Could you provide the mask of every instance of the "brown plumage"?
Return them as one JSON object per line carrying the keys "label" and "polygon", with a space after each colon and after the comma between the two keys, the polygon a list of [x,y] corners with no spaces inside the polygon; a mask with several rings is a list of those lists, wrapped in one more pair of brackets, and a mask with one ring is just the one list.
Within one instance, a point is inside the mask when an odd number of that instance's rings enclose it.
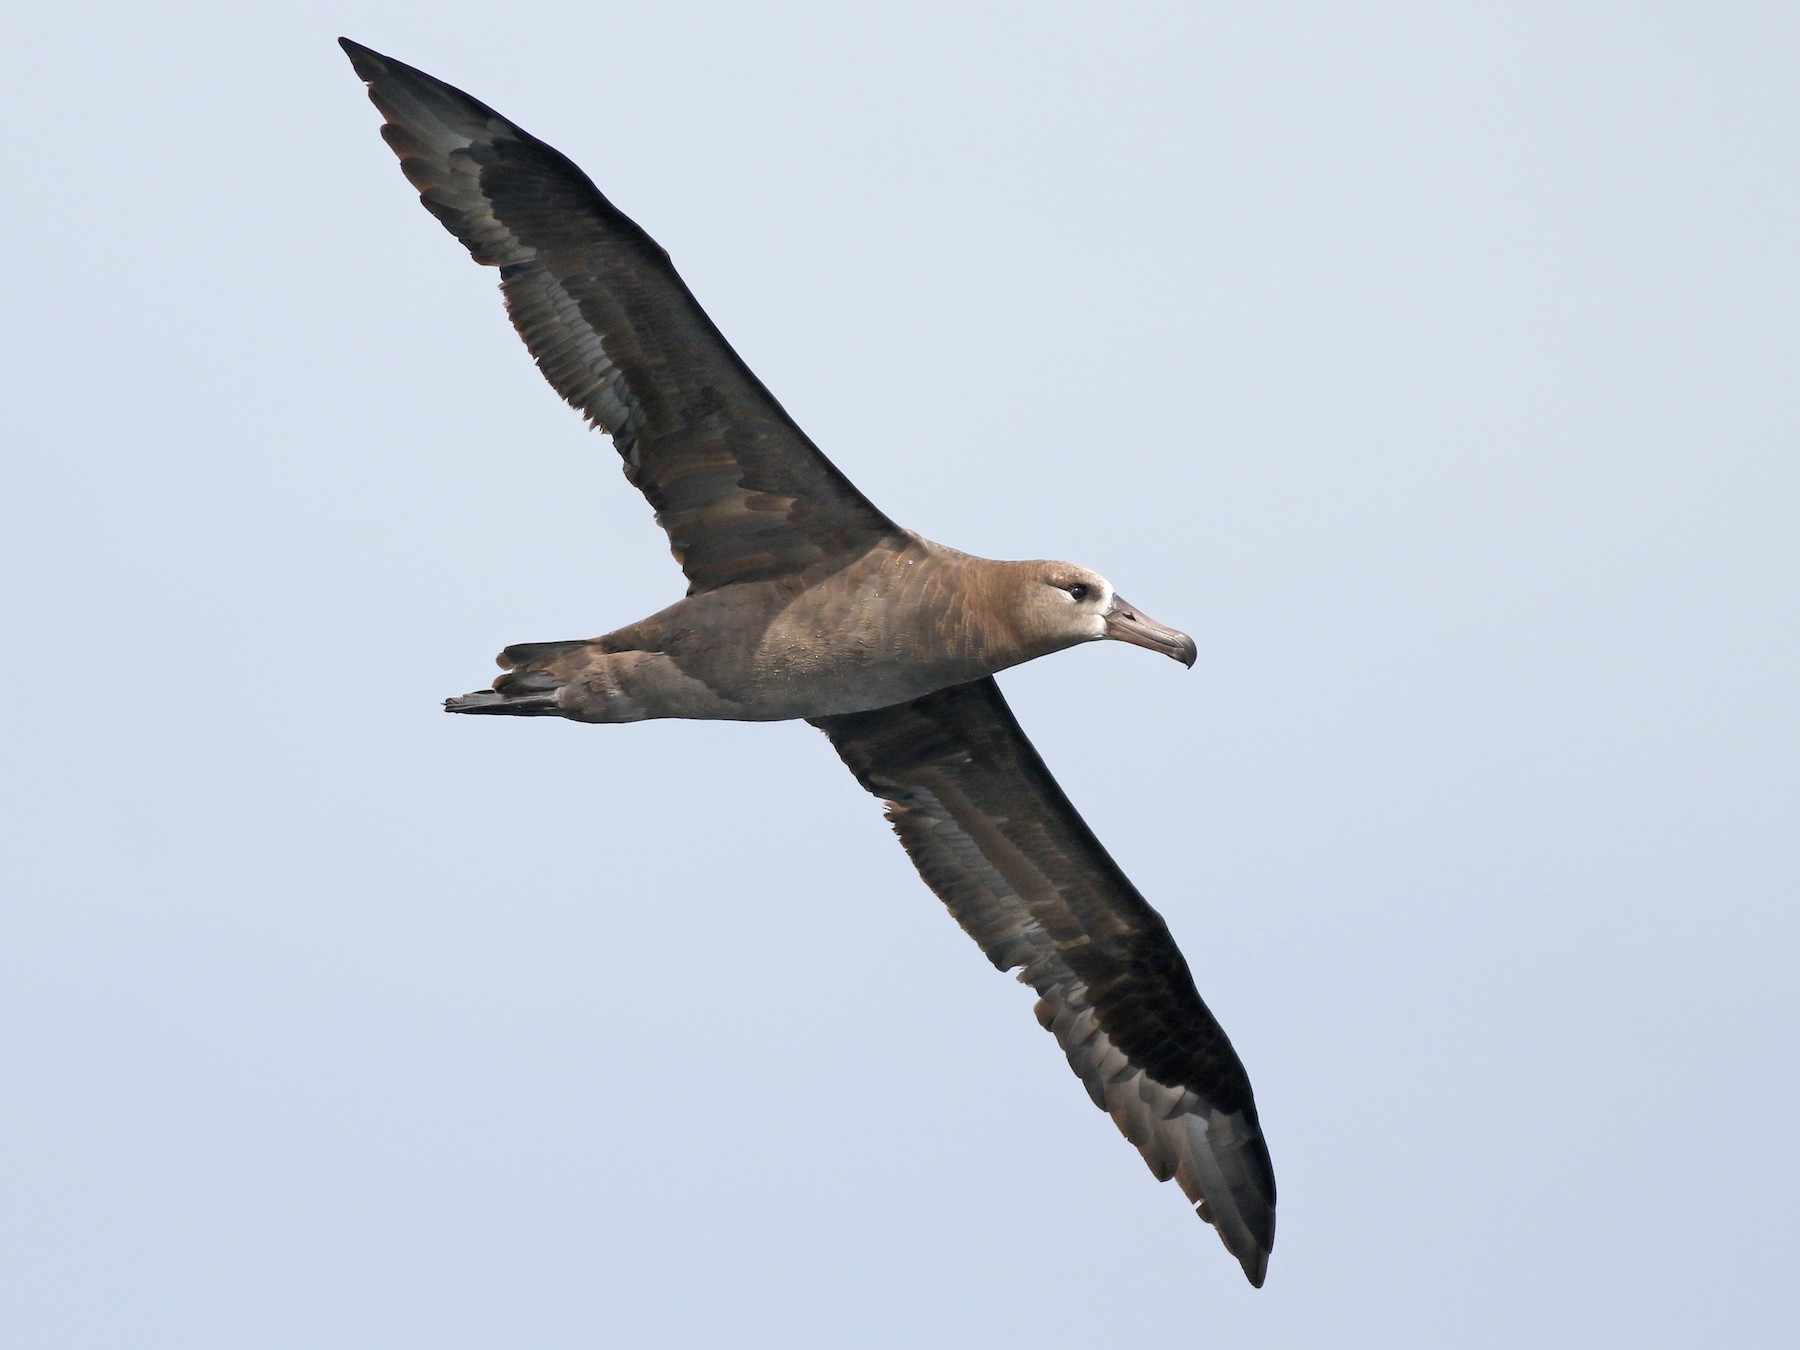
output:
{"label": "brown plumage", "polygon": [[889,817],[922,876],[999,969],[1013,969],[1039,993],[1038,1013],[1089,1090],[1162,1180],[1173,1176],[1258,1286],[1273,1241],[1275,1185],[1247,1076],[1164,925],[1082,822],[1018,727],[991,676],[1001,669],[1090,640],[1121,639],[1193,664],[1192,639],[1143,617],[1093,571],[1060,561],[1001,562],[964,555],[901,529],[868,502],[810,442],[718,333],[653,240],[608,202],[570,161],[465,94],[417,70],[341,40],[385,120],[382,132],[425,205],[484,264],[498,267],[509,315],[553,388],[613,438],[629,478],[651,502],[690,587],[671,607],[595,639],[510,645],[493,688],[446,701],[449,711],[613,722],[665,717],[749,720],[805,719],[824,731],[863,786],[889,802]]}

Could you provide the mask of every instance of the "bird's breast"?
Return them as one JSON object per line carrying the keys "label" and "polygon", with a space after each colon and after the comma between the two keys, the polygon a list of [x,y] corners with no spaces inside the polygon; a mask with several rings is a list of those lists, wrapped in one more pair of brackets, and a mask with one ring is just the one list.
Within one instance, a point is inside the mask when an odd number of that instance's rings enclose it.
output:
{"label": "bird's breast", "polygon": [[804,705],[794,716],[818,716],[887,706],[986,674],[954,591],[933,584],[930,576],[889,569],[866,578],[846,577],[844,585],[810,587],[776,613],[755,650],[754,678],[759,688]]}

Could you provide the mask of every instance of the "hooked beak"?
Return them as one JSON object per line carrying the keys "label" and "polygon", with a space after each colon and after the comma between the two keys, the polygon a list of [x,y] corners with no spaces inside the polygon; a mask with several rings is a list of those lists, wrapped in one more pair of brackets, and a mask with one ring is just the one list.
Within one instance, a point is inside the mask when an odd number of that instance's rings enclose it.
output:
{"label": "hooked beak", "polygon": [[1197,648],[1193,639],[1184,633],[1158,624],[1116,596],[1105,616],[1105,637],[1138,645],[1176,659],[1191,669],[1197,658]]}

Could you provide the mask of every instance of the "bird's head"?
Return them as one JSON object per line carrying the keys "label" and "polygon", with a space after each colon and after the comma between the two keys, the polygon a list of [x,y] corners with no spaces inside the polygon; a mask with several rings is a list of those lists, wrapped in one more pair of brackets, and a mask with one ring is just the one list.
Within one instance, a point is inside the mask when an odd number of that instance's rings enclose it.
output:
{"label": "bird's head", "polygon": [[1088,568],[1061,561],[1036,561],[1009,565],[1010,609],[1022,643],[1035,657],[1085,642],[1109,639],[1135,644],[1193,666],[1197,655],[1196,645],[1190,636],[1155,622],[1118,596],[1110,582]]}

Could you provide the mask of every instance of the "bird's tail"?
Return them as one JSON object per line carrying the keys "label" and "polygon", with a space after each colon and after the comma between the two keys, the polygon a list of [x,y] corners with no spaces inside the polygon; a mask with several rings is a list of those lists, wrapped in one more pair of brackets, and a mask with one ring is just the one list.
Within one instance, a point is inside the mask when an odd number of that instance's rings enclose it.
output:
{"label": "bird's tail", "polygon": [[591,648],[588,639],[508,645],[496,659],[505,670],[488,689],[444,700],[446,712],[519,716],[567,716],[557,696],[582,661],[568,659],[570,654]]}

